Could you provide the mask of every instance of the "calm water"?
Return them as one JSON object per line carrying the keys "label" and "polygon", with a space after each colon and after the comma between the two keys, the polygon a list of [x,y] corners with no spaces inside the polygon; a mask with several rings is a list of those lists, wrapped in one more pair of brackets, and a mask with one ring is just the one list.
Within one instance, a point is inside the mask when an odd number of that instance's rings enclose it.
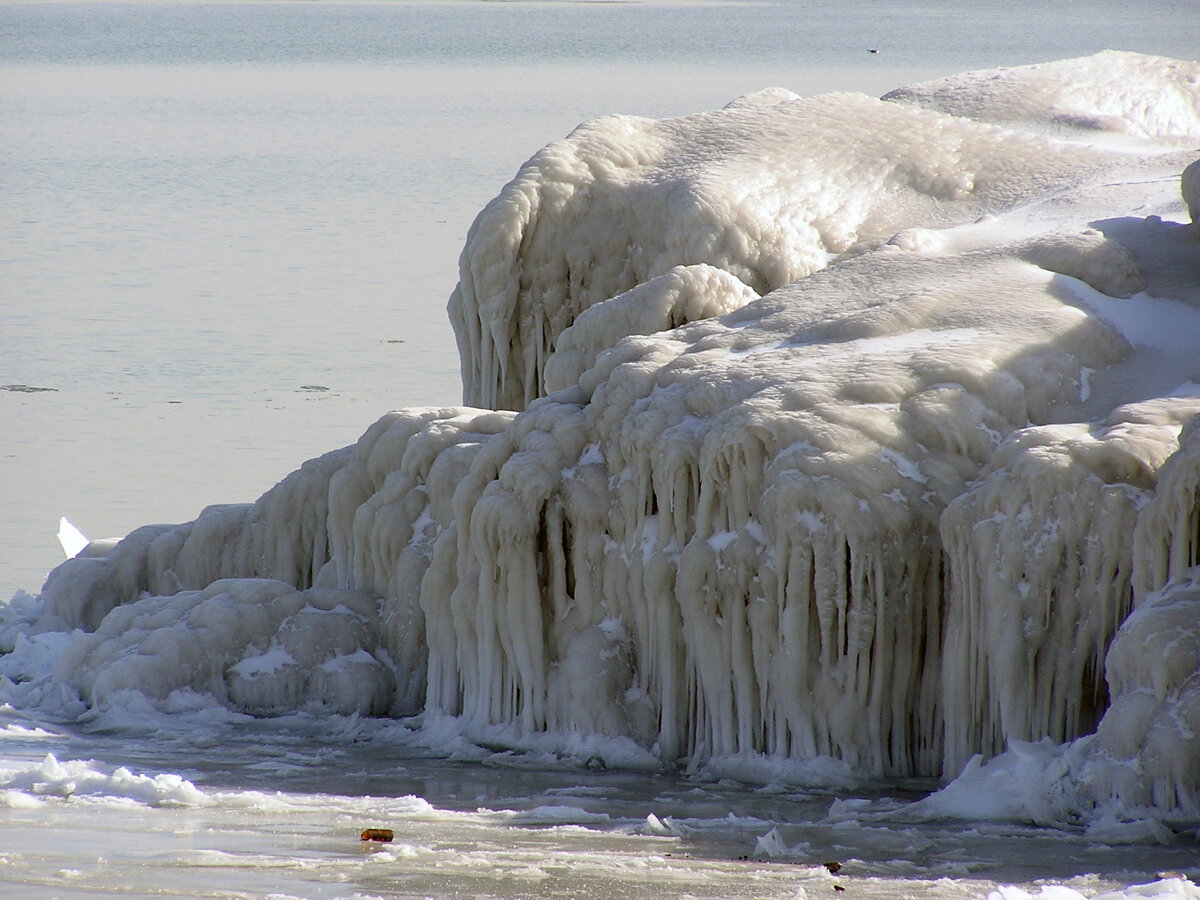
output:
{"label": "calm water", "polygon": [[251,500],[305,459],[352,441],[380,414],[397,406],[458,403],[458,365],[443,305],[456,280],[456,258],[472,217],[531,153],[590,117],[613,112],[663,116],[716,107],[747,91],[778,84],[808,95],[836,88],[881,93],[898,84],[966,68],[1037,61],[1116,47],[1185,56],[1200,46],[1200,5],[1194,0],[1128,2],[764,2],[698,3],[276,3],[0,4],[0,575],[0,594],[36,589],[61,556],[53,534],[65,514],[92,537],[120,535],[146,522],[187,521],[208,503]]}

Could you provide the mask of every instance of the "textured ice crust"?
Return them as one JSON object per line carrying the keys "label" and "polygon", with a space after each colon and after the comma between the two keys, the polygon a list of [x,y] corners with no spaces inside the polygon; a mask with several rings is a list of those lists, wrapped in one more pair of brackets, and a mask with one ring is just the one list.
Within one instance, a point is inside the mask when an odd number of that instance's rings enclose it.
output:
{"label": "textured ice crust", "polygon": [[[1046,821],[1194,821],[1200,817],[1200,253],[1194,164],[1200,127],[1200,65],[1109,52],[1043,67],[976,73],[895,92],[887,102],[845,93],[808,99],[766,90],[715,112],[662,121],[616,117],[589,123],[534,156],[475,221],[449,308],[461,348],[465,398],[477,408],[401,410],[384,416],[354,445],[309,462],[251,505],[209,508],[192,524],[143,528],[116,544],[95,544],[50,574],[40,629],[84,629],[64,640],[56,677],[96,706],[132,689],[160,699],[180,690],[208,692],[235,709],[262,714],[301,707],[503,725],[524,734],[611,735],[670,760],[832,759],[861,772],[963,776],[966,792],[931,799],[931,814],[997,815]],[[1055,796],[997,794],[988,765],[1042,773]]]}
{"label": "textured ice crust", "polygon": [[124,767],[108,770],[94,763],[71,760],[61,762],[52,754],[48,754],[40,764],[14,769],[0,769],[0,808],[27,809],[40,807],[50,800],[77,797],[100,798],[130,801],[155,807],[204,806],[211,802],[196,786],[179,775],[167,773],[151,776],[135,773]]}
{"label": "textured ice crust", "polygon": [[1173,60],[1118,51],[1106,51],[1084,60],[1066,60],[1014,68],[966,73],[937,81],[899,88],[886,95],[885,99],[909,103],[959,116],[1040,130],[1075,130],[1105,132],[1154,139],[1172,135],[1200,141],[1200,109],[1196,101],[1200,83],[1194,62]]}

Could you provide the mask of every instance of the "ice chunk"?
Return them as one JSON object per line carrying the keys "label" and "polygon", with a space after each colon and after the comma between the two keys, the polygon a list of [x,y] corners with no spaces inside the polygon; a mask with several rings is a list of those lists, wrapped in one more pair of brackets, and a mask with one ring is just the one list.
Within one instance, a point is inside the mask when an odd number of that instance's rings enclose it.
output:
{"label": "ice chunk", "polygon": [[1107,656],[1107,673],[1114,700],[1098,729],[1099,745],[1115,764],[1097,763],[1088,774],[1102,801],[1119,800],[1123,807],[1151,807],[1193,819],[1200,815],[1200,665],[1200,567],[1173,583],[1149,598],[1124,622]]}
{"label": "ice chunk", "polygon": [[95,802],[107,800],[132,801],[154,807],[184,806],[189,807],[211,805],[212,800],[190,782],[176,774],[143,775],[132,772],[126,767],[106,768],[92,761],[68,760],[61,762],[52,754],[47,754],[42,763],[19,770],[0,772],[0,805],[18,808],[30,808],[39,805],[43,798],[63,798],[86,797]]}
{"label": "ice chunk", "polygon": [[[1195,900],[1200,897],[1200,888],[1184,878],[1170,878],[1147,884],[1132,885],[1120,890],[1092,895],[1091,900]],[[987,900],[1088,900],[1088,896],[1073,888],[1059,885],[1043,885],[1036,893],[1014,886],[1002,886],[988,894]]]}
{"label": "ice chunk", "polygon": [[57,538],[67,558],[74,558],[90,543],[89,539],[65,517],[61,516]]}

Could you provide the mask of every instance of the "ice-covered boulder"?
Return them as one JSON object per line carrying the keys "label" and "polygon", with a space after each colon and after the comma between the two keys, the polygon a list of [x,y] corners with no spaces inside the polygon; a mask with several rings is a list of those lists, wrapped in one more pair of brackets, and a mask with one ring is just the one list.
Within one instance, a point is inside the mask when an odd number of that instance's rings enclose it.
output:
{"label": "ice-covered boulder", "polygon": [[1090,786],[1102,802],[1117,798],[1126,806],[1155,807],[1195,818],[1200,816],[1200,568],[1195,568],[1146,600],[1121,627],[1108,653],[1107,672],[1114,697],[1098,728],[1098,748],[1108,765],[1093,764]]}
{"label": "ice-covered boulder", "polygon": [[465,403],[519,410],[545,392],[544,369],[561,333],[586,309],[682,265],[707,264],[722,269],[761,295],[826,266],[839,256],[881,242],[910,225],[948,226],[1013,207],[1052,187],[1064,188],[1077,176],[1080,163],[1098,156],[1087,148],[1042,140],[903,104],[882,102],[862,95],[834,94],[782,102],[733,104],[720,111],[658,121],[616,116],[589,123],[534,156],[474,222],[460,261],[460,281],[449,304],[462,361]]}
{"label": "ice-covered boulder", "polygon": [[1200,223],[1200,159],[1191,164],[1184,170],[1181,180],[1181,191],[1191,219],[1193,223]]}
{"label": "ice-covered boulder", "polygon": [[[1119,408],[1103,423],[1032,426],[1014,431],[998,449],[973,483],[950,504],[940,523],[951,574],[942,701],[947,723],[946,769],[957,772],[973,754],[994,755],[1014,740],[1032,741],[1048,737],[1059,743],[1093,730],[1111,700],[1103,662],[1111,640],[1135,603],[1135,578],[1148,576],[1152,557],[1134,540],[1141,518],[1180,493],[1170,481],[1157,492],[1158,474],[1166,459],[1180,460],[1179,432],[1187,417],[1200,411],[1200,398],[1179,397],[1174,402],[1152,401]],[[1179,541],[1159,530],[1142,544]]]}
{"label": "ice-covered boulder", "polygon": [[75,638],[57,662],[62,680],[76,688],[91,705],[104,705],[125,692],[137,692],[153,700],[169,701],[181,691],[208,694],[237,710],[255,714],[270,714],[306,708],[333,713],[384,714],[391,709],[396,686],[393,671],[380,647],[379,599],[359,592],[313,589],[298,591],[294,586],[267,579],[217,580],[201,591],[184,591],[168,597],[145,597],[110,611],[95,631]]}
{"label": "ice-covered boulder", "polygon": [[[43,626],[87,628],[61,675],[89,697],[144,678],[211,692],[242,709],[274,709],[295,699],[345,709],[347,680],[293,685],[283,652],[365,677],[360,709],[425,710],[524,732],[627,737],[669,761],[737,755],[835,756],[864,772],[949,775],[1008,746],[1073,742],[1101,723],[1098,741],[1136,761],[1153,803],[1194,804],[1196,787],[1162,751],[1194,752],[1184,725],[1192,690],[1181,649],[1167,680],[1133,670],[1139,643],[1200,630],[1173,592],[1169,613],[1141,613],[1171,579],[1186,578],[1200,556],[1200,275],[1193,226],[1196,64],[1119,53],[915,86],[887,100],[762,92],[723,110],[658,122],[622,117],[587,124],[535,156],[475,221],[449,311],[457,329],[469,402],[513,409],[405,409],[382,417],[355,445],[308,463],[251,506],[212,508],[191,523],[93,547],[52,574]],[[161,654],[144,670],[105,668],[205,604],[254,622],[242,645],[214,637],[212,672]],[[298,634],[333,620],[329,597],[349,592],[323,663]],[[1121,698],[1161,687],[1158,724],[1137,724]]]}

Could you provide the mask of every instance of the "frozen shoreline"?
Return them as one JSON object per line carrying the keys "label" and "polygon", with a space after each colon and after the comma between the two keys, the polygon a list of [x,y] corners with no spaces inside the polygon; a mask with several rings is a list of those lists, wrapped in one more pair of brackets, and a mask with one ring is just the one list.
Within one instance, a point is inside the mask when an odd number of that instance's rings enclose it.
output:
{"label": "frozen shoreline", "polygon": [[[101,721],[84,730],[50,726],[32,735],[7,719],[0,763],[0,829],[8,865],[0,883],[22,885],[28,896],[91,896],[104,889],[140,897],[164,888],[196,897],[275,891],[278,896],[550,896],[569,880],[574,896],[602,897],[650,883],[666,897],[819,897],[838,885],[863,897],[904,897],[917,890],[947,897],[1042,897],[1042,884],[1058,885],[1061,897],[1090,897],[1116,889],[1119,897],[1196,897],[1195,885],[1166,876],[1150,891],[1129,886],[1155,883],[1158,872],[1178,871],[1195,879],[1192,843],[1099,846],[1080,835],[1014,823],[973,826],[908,817],[904,811],[915,795],[907,789],[847,786],[805,789],[779,782],[758,786],[713,776],[654,775],[652,797],[645,776],[589,770],[577,759],[486,750],[463,742],[457,759],[434,756],[388,734],[380,722],[297,718],[276,722],[239,723],[211,712],[209,717],[144,714],[137,724],[139,750],[130,754],[129,732],[108,735]],[[393,828],[396,841],[364,848],[357,832],[371,826]],[[57,886],[38,892],[39,872]],[[72,747],[88,754],[88,760],[72,759]]]}
{"label": "frozen shoreline", "polygon": [[[379,751],[455,750],[506,785],[532,765],[567,772],[574,785],[456,812],[444,821],[448,844],[505,834],[510,850],[478,859],[407,843],[370,857],[407,868],[426,891],[447,864],[499,869],[480,883],[552,884],[580,829],[604,866],[672,884],[674,863],[645,857],[647,845],[697,846],[712,897],[785,889],[770,866],[739,884],[737,857],[789,860],[810,889],[830,889],[829,871],[809,865],[826,832],[852,833],[866,889],[884,897],[945,877],[953,889],[987,893],[1014,871],[986,863],[995,841],[1027,840],[1033,853],[1059,835],[1106,874],[1072,883],[1084,896],[1146,880],[1193,849],[1200,810],[1200,572],[1195,568],[1200,469],[1200,255],[1178,180],[1200,137],[1197,64],[1113,53],[1036,67],[967,74],[873,98],[763,91],[715,112],[661,121],[618,116],[589,123],[533,157],[475,221],[451,304],[468,398],[481,408],[412,408],[384,416],[355,444],[310,461],[253,504],[212,507],[191,524],[143,527],[121,541],[94,542],[52,574],[41,599],[20,595],[3,609],[0,696],[9,719],[2,791],[8,832],[30,827],[23,810],[59,815],[66,831],[88,810],[120,818],[128,805],[188,810],[160,846],[168,867],[284,868],[302,880],[373,879],[366,869],[347,875],[339,831],[365,810],[316,754],[288,761],[289,727],[319,742],[327,715],[338,760],[360,739]],[[190,743],[232,744],[247,715],[288,719],[249,759],[286,784],[278,766],[322,787],[266,800],[236,773],[229,799],[173,762],[172,722]],[[656,808],[620,816],[607,790],[623,777],[681,766],[699,769],[666,807],[699,790],[705,813],[689,818]],[[281,817],[249,828],[265,854],[245,861],[219,837],[192,859],[175,837],[217,832],[248,809]],[[141,738],[144,769],[91,762],[70,753],[109,731]],[[880,779],[953,777],[960,780],[914,804],[869,787]],[[757,809],[788,793],[778,816],[720,817],[713,809],[758,781]],[[313,868],[272,856],[275,833],[296,835]],[[1180,879],[1125,895],[1196,896],[1195,885]],[[392,814],[438,819],[428,791]],[[33,873],[57,864],[27,846],[13,857]],[[135,860],[142,831],[112,843],[118,858]],[[554,838],[525,854],[515,848],[543,829]],[[887,855],[911,840],[923,861]],[[1156,865],[1124,866],[1123,845]],[[1038,895],[1030,876],[1005,896]],[[216,809],[216,824],[197,825],[196,812]]]}

